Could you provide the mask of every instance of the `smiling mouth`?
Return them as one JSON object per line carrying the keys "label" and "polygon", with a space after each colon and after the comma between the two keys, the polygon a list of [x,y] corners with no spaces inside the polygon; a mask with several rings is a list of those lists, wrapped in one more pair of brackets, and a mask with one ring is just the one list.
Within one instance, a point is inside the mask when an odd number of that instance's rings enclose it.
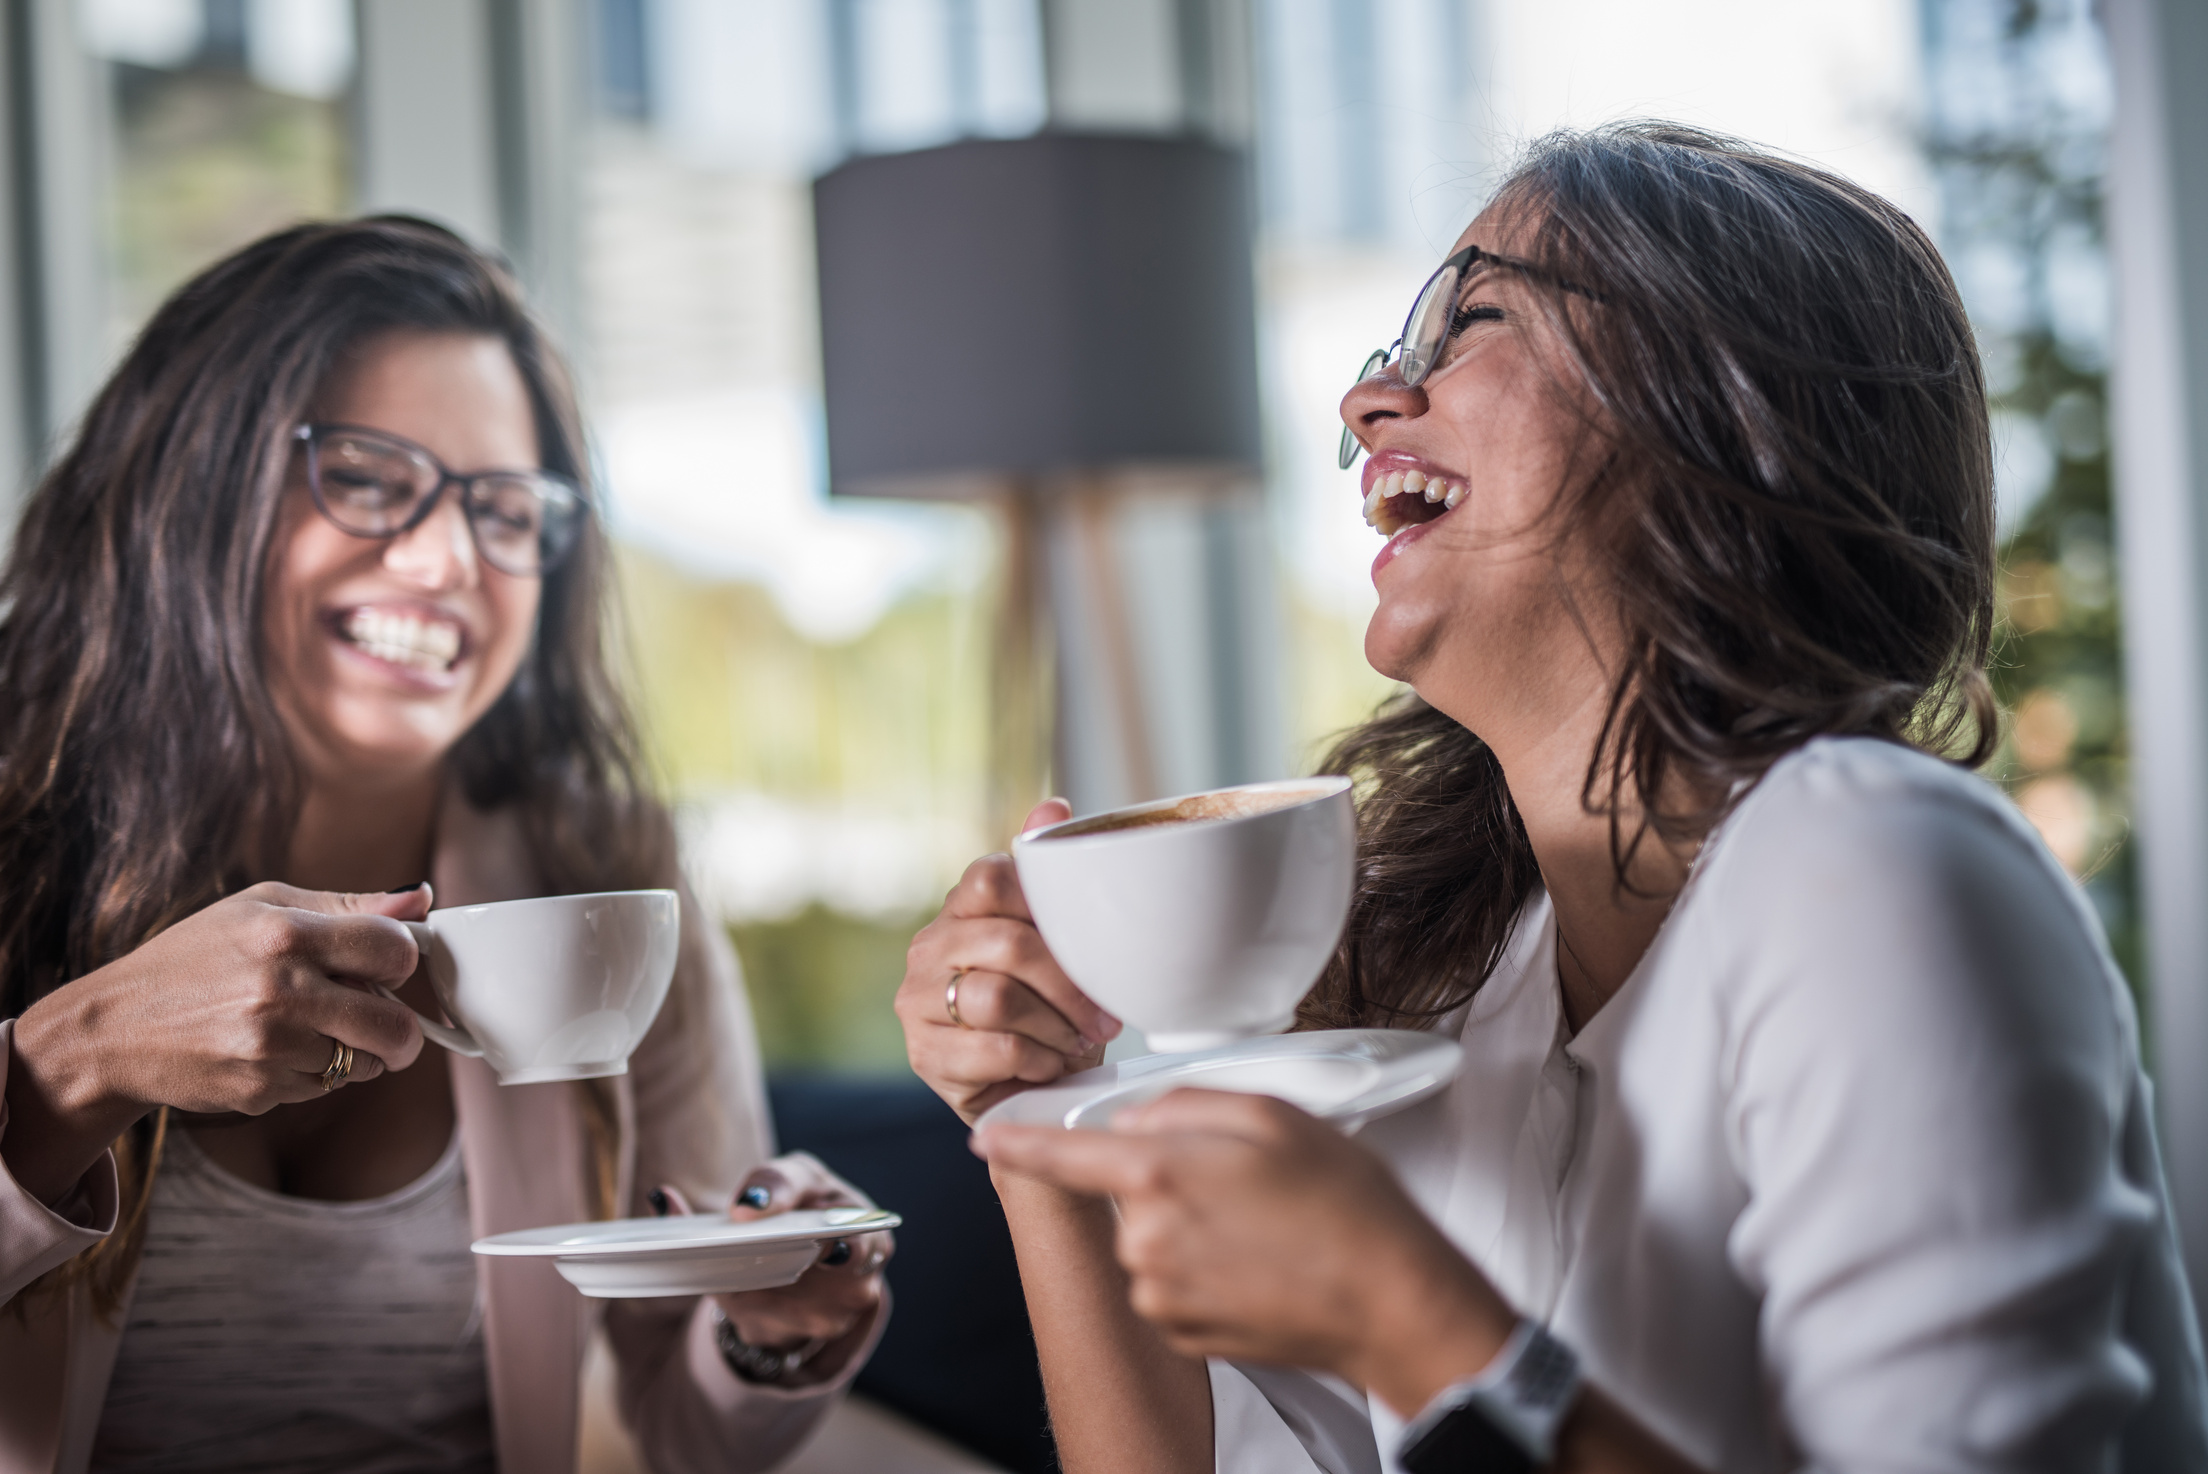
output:
{"label": "smiling mouth", "polygon": [[333,623],[338,637],[369,655],[393,665],[432,673],[448,673],[460,658],[465,643],[462,628],[454,621],[372,608],[355,608],[340,615]]}
{"label": "smiling mouth", "polygon": [[1384,537],[1391,537],[1406,526],[1434,520],[1459,505],[1468,492],[1464,484],[1440,476],[1430,477],[1420,470],[1393,472],[1374,481],[1364,503],[1364,519]]}

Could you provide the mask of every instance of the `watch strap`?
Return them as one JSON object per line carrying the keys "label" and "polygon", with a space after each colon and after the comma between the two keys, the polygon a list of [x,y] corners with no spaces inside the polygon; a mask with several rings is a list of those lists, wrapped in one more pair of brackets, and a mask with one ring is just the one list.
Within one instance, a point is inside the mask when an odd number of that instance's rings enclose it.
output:
{"label": "watch strap", "polygon": [[1477,1376],[1454,1384],[1437,1394],[1405,1430],[1398,1462],[1410,1474],[1525,1474],[1552,1461],[1558,1430],[1577,1395],[1580,1381],[1576,1354],[1534,1322],[1522,1319],[1494,1361]]}

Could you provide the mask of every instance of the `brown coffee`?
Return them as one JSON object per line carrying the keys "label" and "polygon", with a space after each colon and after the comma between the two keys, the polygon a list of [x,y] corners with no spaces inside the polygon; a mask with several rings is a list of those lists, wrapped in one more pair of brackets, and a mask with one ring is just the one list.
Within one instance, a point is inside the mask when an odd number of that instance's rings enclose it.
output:
{"label": "brown coffee", "polygon": [[1328,788],[1316,787],[1260,791],[1228,790],[1191,796],[1162,807],[1109,813],[1066,825],[1050,834],[1049,839],[1070,838],[1132,829],[1247,817],[1308,802],[1329,792]]}

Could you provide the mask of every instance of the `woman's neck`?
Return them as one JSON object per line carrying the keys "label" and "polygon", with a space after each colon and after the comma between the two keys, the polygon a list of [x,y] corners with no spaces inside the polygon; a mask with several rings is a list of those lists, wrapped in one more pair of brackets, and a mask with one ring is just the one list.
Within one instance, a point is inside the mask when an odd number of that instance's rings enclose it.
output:
{"label": "woman's neck", "polygon": [[[1655,937],[1687,875],[1694,852],[1673,850],[1651,834],[1641,838],[1621,887],[1612,849],[1612,823],[1607,813],[1588,811],[1587,758],[1600,732],[1605,701],[1591,702],[1565,721],[1524,742],[1491,741],[1526,829],[1556,916],[1559,934],[1558,969],[1567,1024],[1575,1034],[1626,982]],[[1617,818],[1617,834],[1623,842],[1631,842],[1641,817],[1630,790],[1620,797],[1629,805]],[[1608,796],[1600,782],[1591,796],[1599,806]]]}
{"label": "woman's neck", "polygon": [[283,877],[289,883],[311,889],[347,892],[383,891],[408,886],[428,878],[442,784],[440,770],[434,769],[397,778],[345,782],[311,781],[301,807]]}

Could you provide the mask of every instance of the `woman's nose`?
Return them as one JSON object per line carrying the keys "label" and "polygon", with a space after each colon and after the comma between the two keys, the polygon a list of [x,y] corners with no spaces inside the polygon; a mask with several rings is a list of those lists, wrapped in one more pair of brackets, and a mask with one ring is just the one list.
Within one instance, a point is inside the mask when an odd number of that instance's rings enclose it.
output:
{"label": "woman's nose", "polygon": [[478,555],[465,514],[457,498],[448,497],[420,524],[389,542],[383,560],[388,570],[436,591],[472,585],[478,574]]}
{"label": "woman's nose", "polygon": [[1368,452],[1372,449],[1374,436],[1385,422],[1397,419],[1414,419],[1426,413],[1428,402],[1423,389],[1407,387],[1402,382],[1398,368],[1392,363],[1353,385],[1341,402],[1340,414],[1346,426]]}

